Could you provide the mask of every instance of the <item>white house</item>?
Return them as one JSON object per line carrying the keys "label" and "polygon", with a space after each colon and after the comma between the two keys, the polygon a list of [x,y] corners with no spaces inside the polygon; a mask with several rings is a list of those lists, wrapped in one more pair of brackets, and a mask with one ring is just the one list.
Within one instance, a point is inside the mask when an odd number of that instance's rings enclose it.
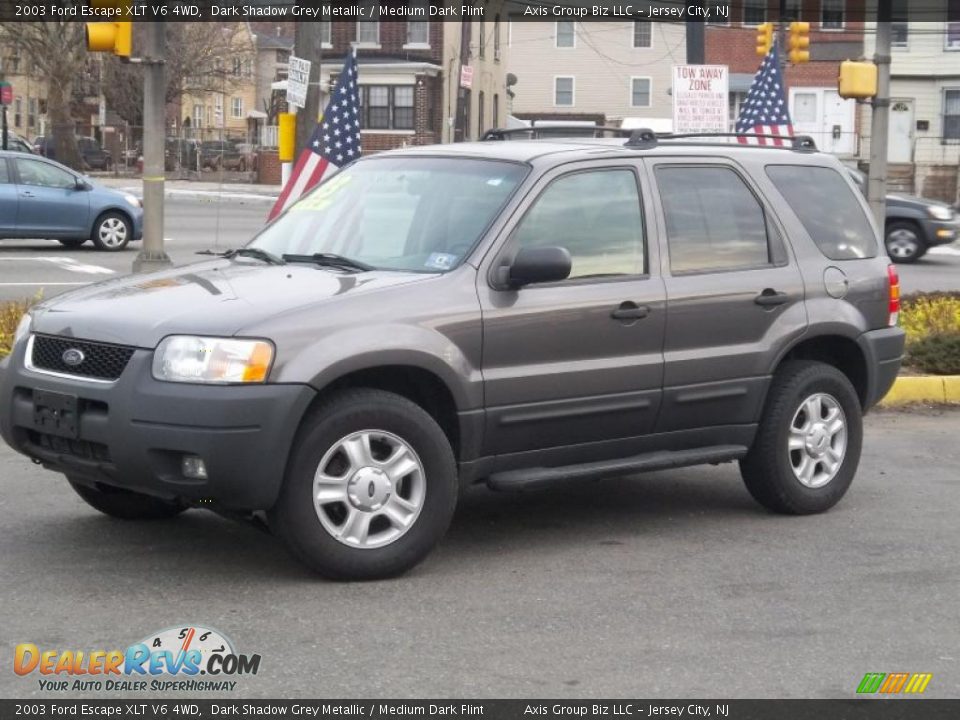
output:
{"label": "white house", "polygon": [[512,115],[528,120],[590,120],[609,125],[619,125],[625,118],[672,118],[672,105],[670,93],[672,65],[686,63],[685,27],[682,23],[634,21],[581,23],[572,21],[514,21],[509,24],[507,41],[510,51],[507,69],[518,80],[512,87]]}

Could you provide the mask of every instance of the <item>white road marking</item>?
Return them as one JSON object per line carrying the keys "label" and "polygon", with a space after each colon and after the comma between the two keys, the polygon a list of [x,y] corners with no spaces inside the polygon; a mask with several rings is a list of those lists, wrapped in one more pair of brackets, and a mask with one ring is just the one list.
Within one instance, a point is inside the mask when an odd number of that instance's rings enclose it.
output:
{"label": "white road marking", "polygon": [[945,255],[960,256],[960,248],[951,246],[939,246],[931,248],[928,252],[930,254]]}
{"label": "white road marking", "polygon": [[57,257],[19,256],[21,257],[0,257],[0,261],[32,261],[52,263],[67,271],[84,274],[115,274],[116,271],[102,266],[81,263],[71,258]]}

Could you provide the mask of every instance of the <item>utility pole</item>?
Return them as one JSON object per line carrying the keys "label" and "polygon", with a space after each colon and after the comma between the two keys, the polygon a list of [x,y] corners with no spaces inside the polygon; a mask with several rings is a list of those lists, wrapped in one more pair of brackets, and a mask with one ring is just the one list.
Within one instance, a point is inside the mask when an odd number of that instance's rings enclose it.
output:
{"label": "utility pole", "polygon": [[306,96],[306,106],[299,110],[296,125],[296,142],[294,158],[299,157],[300,153],[306,146],[319,118],[320,108],[320,95],[322,47],[322,22],[297,22],[295,26],[294,55],[311,63]]}
{"label": "utility pole", "polygon": [[686,60],[687,64],[705,64],[705,22],[701,21],[688,21],[685,26],[686,30],[686,45],[687,49]]}
{"label": "utility pole", "polygon": [[877,94],[873,100],[870,147],[870,161],[868,179],[868,200],[878,227],[883,229],[886,221],[885,205],[887,178],[887,161],[890,99],[891,32],[892,0],[878,0],[876,40],[874,62],[877,67]]}
{"label": "utility pole", "polygon": [[133,272],[145,272],[164,268],[172,264],[164,249],[164,180],[165,120],[166,106],[165,23],[161,21],[146,22],[146,47],[142,60],[144,80],[144,126],[143,139],[144,161],[143,186],[144,226],[142,247],[133,264]]}

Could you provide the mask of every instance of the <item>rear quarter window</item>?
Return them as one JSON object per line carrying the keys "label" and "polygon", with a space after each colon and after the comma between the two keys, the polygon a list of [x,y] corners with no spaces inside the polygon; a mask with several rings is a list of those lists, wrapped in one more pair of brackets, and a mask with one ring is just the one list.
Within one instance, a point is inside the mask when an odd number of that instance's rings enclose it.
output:
{"label": "rear quarter window", "polygon": [[877,257],[878,247],[874,233],[858,197],[843,176],[834,169],[825,167],[794,165],[767,165],[766,173],[797,216],[816,245],[825,256],[833,260],[845,260]]}

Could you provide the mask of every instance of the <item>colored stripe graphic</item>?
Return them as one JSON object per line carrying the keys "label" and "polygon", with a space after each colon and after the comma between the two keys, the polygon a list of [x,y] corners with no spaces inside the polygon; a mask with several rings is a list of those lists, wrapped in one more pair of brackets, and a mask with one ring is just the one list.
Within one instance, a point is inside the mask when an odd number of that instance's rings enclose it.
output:
{"label": "colored stripe graphic", "polygon": [[890,694],[906,693],[915,694],[923,693],[932,679],[932,673],[866,673],[855,691],[859,694],[871,694],[875,693]]}

